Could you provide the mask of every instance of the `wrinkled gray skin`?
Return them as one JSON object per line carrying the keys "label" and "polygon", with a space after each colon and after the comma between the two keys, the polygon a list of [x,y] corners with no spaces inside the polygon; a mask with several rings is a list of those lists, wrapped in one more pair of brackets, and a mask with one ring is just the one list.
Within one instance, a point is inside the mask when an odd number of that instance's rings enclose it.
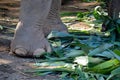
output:
{"label": "wrinkled gray skin", "polygon": [[15,33],[14,38],[11,44],[11,52],[17,54],[15,55],[26,57],[26,56],[35,57],[35,56],[39,57],[43,52],[51,52],[51,48],[49,43],[45,37],[53,30],[62,31],[67,32],[67,29],[60,19],[59,15],[59,11],[61,4],[61,0],[22,0],[21,3],[20,20],[18,24],[17,25]]}

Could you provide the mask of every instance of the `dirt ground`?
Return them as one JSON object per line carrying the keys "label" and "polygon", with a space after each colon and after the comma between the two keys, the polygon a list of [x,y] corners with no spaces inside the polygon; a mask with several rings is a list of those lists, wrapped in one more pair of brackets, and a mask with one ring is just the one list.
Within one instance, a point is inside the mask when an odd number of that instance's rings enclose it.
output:
{"label": "dirt ground", "polygon": [[32,66],[35,60],[34,59],[30,59],[26,58],[25,60],[25,58],[21,58],[8,54],[10,52],[4,51],[4,52],[0,52],[0,80],[57,80],[58,76],[57,75],[53,75],[39,76],[34,76],[31,74],[24,73],[25,70],[29,70],[33,68],[36,68]]}
{"label": "dirt ground", "polygon": [[[13,55],[9,54],[9,50],[10,42],[11,41],[13,37],[13,33],[16,23],[19,20],[17,19],[8,20],[11,18],[5,19],[0,18],[0,22],[2,22],[2,20],[4,20],[3,23],[4,21],[3,25],[5,25],[6,23],[7,27],[2,31],[0,31],[0,80],[58,80],[58,75],[54,75],[38,76],[34,76],[31,74],[24,73],[24,70],[29,70],[35,68],[33,65],[34,62],[35,64],[35,59],[31,58],[23,58],[17,57]],[[89,10],[90,7],[93,7],[97,4],[95,3],[81,3],[75,2],[73,6],[73,3],[70,3],[64,6],[62,6],[62,11],[81,11],[79,10],[84,11]],[[79,25],[77,26],[80,26],[80,23],[78,23]],[[5,0],[0,0],[3,1]],[[9,21],[9,25],[8,23]],[[12,28],[11,26],[12,24]]]}

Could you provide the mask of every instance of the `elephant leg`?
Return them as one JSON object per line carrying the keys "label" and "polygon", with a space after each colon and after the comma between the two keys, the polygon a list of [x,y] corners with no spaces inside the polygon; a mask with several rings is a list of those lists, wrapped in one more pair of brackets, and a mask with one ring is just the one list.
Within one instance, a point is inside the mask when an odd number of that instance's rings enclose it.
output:
{"label": "elephant leg", "polygon": [[45,36],[46,36],[52,31],[62,31],[67,32],[67,28],[66,27],[62,22],[60,18],[60,14],[59,16],[61,4],[61,0],[52,0],[52,3],[50,11],[47,17],[47,20],[44,28]]}
{"label": "elephant leg", "polygon": [[51,3],[52,5],[52,0],[23,0],[21,1],[20,16],[20,21],[17,26],[13,41],[12,40],[11,47],[11,52],[12,52],[19,56],[26,57],[26,56],[30,57],[35,56],[39,56],[44,52],[50,52],[51,50],[50,46],[44,35],[43,30],[44,25],[48,15],[50,11]]}

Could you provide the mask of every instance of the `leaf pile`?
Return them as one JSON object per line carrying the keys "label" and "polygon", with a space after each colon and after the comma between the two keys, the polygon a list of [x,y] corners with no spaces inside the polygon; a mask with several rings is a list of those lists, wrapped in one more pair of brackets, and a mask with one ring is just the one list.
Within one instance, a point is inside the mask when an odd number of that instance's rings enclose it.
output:
{"label": "leaf pile", "polygon": [[115,80],[113,79],[119,80],[120,76],[120,42],[115,42],[113,43],[109,42],[109,40],[105,38],[97,36],[92,36],[88,37],[84,36],[85,37],[61,32],[52,31],[48,37],[48,39],[51,44],[53,51],[52,53],[47,53],[43,55],[46,58],[43,60],[36,61],[35,66],[39,67],[38,68],[30,71],[35,73],[38,75],[44,75],[53,73],[58,74],[60,74],[60,80]]}

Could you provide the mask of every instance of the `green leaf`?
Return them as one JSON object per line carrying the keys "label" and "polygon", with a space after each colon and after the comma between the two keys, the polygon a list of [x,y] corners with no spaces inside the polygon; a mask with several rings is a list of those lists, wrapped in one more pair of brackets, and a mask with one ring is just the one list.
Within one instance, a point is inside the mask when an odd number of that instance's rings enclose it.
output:
{"label": "green leaf", "polygon": [[101,52],[103,53],[97,54],[96,55],[96,56],[101,57],[108,58],[109,59],[116,58],[112,55],[114,54],[112,54],[108,51],[107,50],[105,51]]}
{"label": "green leaf", "polygon": [[112,44],[105,43],[107,44],[102,45],[99,47],[93,50],[88,53],[88,56],[95,56],[93,55],[99,54],[106,50],[107,49],[108,49],[114,45]]}
{"label": "green leaf", "polygon": [[87,80],[87,78],[85,74],[85,72],[83,72],[80,65],[78,65],[75,70],[75,73],[79,75],[78,77],[80,77],[76,80]]}
{"label": "green leaf", "polygon": [[55,31],[52,31],[48,36],[47,38],[49,39],[56,38],[72,38],[73,36],[68,33]]}
{"label": "green leaf", "polygon": [[47,67],[43,68],[42,66],[42,68],[40,67],[37,69],[23,71],[25,72],[41,72],[39,73],[48,72],[66,72],[70,73],[74,72],[74,69],[72,67],[68,67],[64,66],[66,67],[62,66],[58,66],[60,67]]}
{"label": "green leaf", "polygon": [[113,50],[108,49],[108,50],[114,57],[120,61],[120,56],[119,56],[112,51]]}
{"label": "green leaf", "polygon": [[83,44],[79,41],[75,40],[69,45],[74,46],[76,46],[82,48],[80,49],[87,53],[90,52],[88,51],[92,49],[92,47],[87,46],[89,45]]}
{"label": "green leaf", "polygon": [[64,54],[64,50],[59,48],[53,48],[54,54],[55,56],[59,57],[63,57],[64,56],[63,52]]}
{"label": "green leaf", "polygon": [[56,67],[54,66],[59,67],[67,65],[72,66],[73,64],[66,63],[62,61],[58,61],[54,62],[55,61],[49,61],[51,62],[47,62],[37,63],[34,65],[42,67],[46,67],[50,66],[49,67],[53,66]]}
{"label": "green leaf", "polygon": [[119,47],[120,47],[120,42],[114,42],[114,46],[115,45]]}
{"label": "green leaf", "polygon": [[115,69],[111,72],[111,73],[109,77],[106,79],[109,80],[116,75],[120,75],[120,67],[119,67]]}
{"label": "green leaf", "polygon": [[112,52],[114,52],[116,54],[120,56],[120,50],[116,49]]}
{"label": "green leaf", "polygon": [[105,74],[109,73],[113,70],[119,67],[120,65],[120,61],[116,59],[111,59],[113,60],[109,60],[97,65],[92,68],[89,68],[85,70],[88,71],[96,73],[100,73]]}
{"label": "green leaf", "polygon": [[0,25],[0,30],[3,30],[3,26]]}
{"label": "green leaf", "polygon": [[83,18],[84,16],[85,15],[81,12],[80,11],[77,15],[78,18]]}
{"label": "green leaf", "polygon": [[117,18],[116,23],[120,25],[120,19],[118,19]]}
{"label": "green leaf", "polygon": [[65,57],[67,58],[72,57],[70,58],[74,58],[78,56],[84,55],[86,53],[82,50],[76,50],[72,49],[67,53],[66,53]]}
{"label": "green leaf", "polygon": [[116,38],[116,32],[114,31],[112,31],[110,36],[111,42],[115,42]]}
{"label": "green leaf", "polygon": [[66,77],[69,73],[65,72],[61,72],[63,73],[59,76],[62,78]]}
{"label": "green leaf", "polygon": [[110,22],[110,20],[107,20],[105,23],[105,25],[108,25]]}
{"label": "green leaf", "polygon": [[108,31],[107,29],[107,32],[111,32],[115,30],[116,28],[114,26],[112,29],[111,27]]}
{"label": "green leaf", "polygon": [[117,26],[117,30],[119,34],[120,32],[120,26],[119,25],[115,25]]}
{"label": "green leaf", "polygon": [[54,40],[56,41],[52,41],[51,45],[54,47],[58,47],[62,46],[61,41],[59,40]]}
{"label": "green leaf", "polygon": [[53,72],[37,72],[33,75],[37,76],[35,75],[40,76],[44,76],[49,74]]}
{"label": "green leaf", "polygon": [[89,63],[88,61],[88,67],[92,67],[101,63],[105,61],[106,60],[101,59],[103,58],[99,58],[95,57],[97,58],[93,57],[89,57],[88,59]]}

